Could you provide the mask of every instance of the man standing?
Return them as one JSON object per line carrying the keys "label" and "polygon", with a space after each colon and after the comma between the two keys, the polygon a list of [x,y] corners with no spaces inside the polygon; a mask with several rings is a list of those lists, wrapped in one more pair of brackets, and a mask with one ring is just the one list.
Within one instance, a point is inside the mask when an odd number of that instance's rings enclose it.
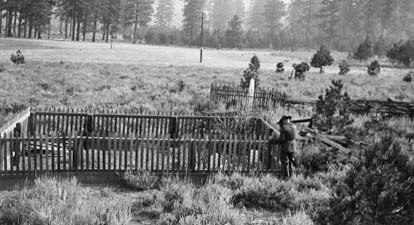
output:
{"label": "man standing", "polygon": [[270,144],[280,144],[281,148],[280,160],[281,162],[281,170],[282,174],[285,178],[287,177],[291,177],[293,170],[293,166],[297,167],[295,154],[296,150],[296,144],[295,139],[297,134],[297,130],[295,125],[290,121],[292,117],[285,114],[278,123],[280,127],[280,137],[269,140]]}

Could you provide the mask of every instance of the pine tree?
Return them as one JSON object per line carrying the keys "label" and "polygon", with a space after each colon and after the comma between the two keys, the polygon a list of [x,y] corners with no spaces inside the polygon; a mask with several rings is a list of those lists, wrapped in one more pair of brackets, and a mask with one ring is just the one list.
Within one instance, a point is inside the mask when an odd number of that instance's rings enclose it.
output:
{"label": "pine tree", "polygon": [[184,0],[185,3],[184,10],[183,30],[187,40],[184,40],[189,44],[196,44],[196,42],[201,26],[201,18],[205,1],[206,0]]}
{"label": "pine tree", "polygon": [[232,8],[232,1],[234,0],[225,0],[227,1],[219,0],[215,0],[213,1],[212,16],[211,14],[212,26],[213,30],[218,30],[222,31],[226,30],[227,26],[227,23],[232,19],[232,15],[234,15],[235,14],[231,14]]}
{"label": "pine tree", "polygon": [[383,35],[381,35],[377,41],[374,46],[374,54],[378,56],[380,59],[383,56],[385,56],[387,49],[386,43]]}
{"label": "pine tree", "polygon": [[327,36],[327,42],[329,47],[332,48],[335,38],[337,38],[339,19],[339,13],[341,9],[341,7],[340,0],[323,0],[322,3],[322,7],[319,11],[318,15],[321,20],[320,25],[319,23],[320,28]]}
{"label": "pine tree", "polygon": [[266,29],[268,34],[269,44],[272,45],[273,39],[275,39],[276,34],[281,30],[282,26],[281,22],[281,18],[286,15],[285,6],[284,2],[280,0],[267,0],[265,7],[265,12]]}
{"label": "pine tree", "polygon": [[248,25],[249,29],[256,30],[265,30],[265,28],[266,20],[264,15],[265,11],[265,7],[266,1],[262,0],[252,0],[251,5],[251,10],[249,14]]}
{"label": "pine tree", "polygon": [[171,25],[172,19],[174,12],[174,7],[173,0],[159,0],[158,5],[156,11],[155,17],[155,21],[158,26],[162,28],[169,28]]}
{"label": "pine tree", "polygon": [[225,36],[227,47],[234,48],[241,48],[242,46],[242,39],[243,35],[242,26],[241,27],[242,22],[239,17],[240,16],[234,15],[233,19],[228,23],[228,28],[225,34]]}
{"label": "pine tree", "polygon": [[374,47],[372,42],[369,37],[370,36],[367,36],[364,42],[360,44],[360,45],[354,55],[354,58],[360,60],[366,60],[373,56],[374,54]]}
{"label": "pine tree", "polygon": [[320,73],[324,73],[323,68],[325,66],[331,66],[334,60],[332,56],[330,55],[330,51],[324,46],[322,45],[315,55],[313,57],[311,61],[311,66],[313,67],[320,68]]}
{"label": "pine tree", "polygon": [[109,35],[115,30],[117,25],[119,25],[120,19],[121,4],[120,0],[101,0],[100,15],[100,21],[103,27],[104,38],[105,42],[109,42]]}
{"label": "pine tree", "polygon": [[320,4],[321,0],[295,0],[290,3],[288,10],[289,31],[296,36],[301,45],[310,48],[313,46],[312,42],[318,30],[318,21],[315,16],[320,8]]}
{"label": "pine tree", "polygon": [[134,29],[133,34],[133,42],[135,45],[137,38],[138,33],[138,29],[140,30],[144,27],[151,21],[151,17],[153,13],[153,5],[154,1],[152,0],[128,0],[125,2],[124,9],[123,22],[125,27],[126,26],[133,25]]}

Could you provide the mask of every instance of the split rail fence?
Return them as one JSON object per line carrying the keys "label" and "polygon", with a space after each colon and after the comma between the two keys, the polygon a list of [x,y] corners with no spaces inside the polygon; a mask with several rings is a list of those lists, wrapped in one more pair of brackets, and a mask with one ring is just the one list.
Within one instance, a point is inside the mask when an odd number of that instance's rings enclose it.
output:
{"label": "split rail fence", "polygon": [[[414,103],[410,102],[387,101],[371,100],[351,100],[349,104],[349,109],[355,114],[360,114],[365,115],[371,113],[378,113],[390,117],[407,117],[414,118]],[[288,107],[296,105],[316,106],[316,101],[302,101],[287,98],[286,94],[285,94],[273,89],[258,89],[253,98],[253,109],[274,107],[279,106],[286,106]],[[225,103],[227,105],[245,105],[252,97],[247,95],[249,91],[236,86],[213,84],[211,86],[210,98],[212,101]]]}
{"label": "split rail fence", "polygon": [[267,142],[268,136],[277,131],[260,118],[250,117],[189,116],[168,114],[145,115],[78,111],[57,109],[33,110],[25,122],[27,126],[26,134],[18,133],[9,134],[0,136],[0,176],[27,175],[36,175],[46,173],[73,172],[120,172],[129,170],[136,171],[144,170],[161,174],[178,173],[197,174],[201,173],[230,172],[237,171],[243,173],[279,173],[280,169],[279,156],[279,146],[268,146]]}

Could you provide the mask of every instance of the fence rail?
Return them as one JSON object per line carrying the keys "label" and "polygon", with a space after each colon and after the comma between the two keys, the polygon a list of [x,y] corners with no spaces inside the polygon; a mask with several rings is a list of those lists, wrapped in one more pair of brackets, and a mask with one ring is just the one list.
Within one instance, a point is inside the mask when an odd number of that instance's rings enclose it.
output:
{"label": "fence rail", "polygon": [[[386,116],[407,116],[414,119],[414,102],[408,102],[387,101],[371,100],[365,100],[359,99],[357,100],[351,100],[349,106],[348,106],[352,113],[357,114],[379,113]],[[286,94],[279,92],[273,89],[271,90],[258,89],[253,98],[253,108],[262,108],[273,107],[281,105],[289,107],[289,106],[296,105],[316,106],[316,101],[304,101],[287,98]],[[225,103],[227,105],[247,105],[248,100],[252,98],[248,95],[248,91],[236,86],[212,84],[211,87],[210,97],[212,101]]]}
{"label": "fence rail", "polygon": [[142,137],[159,137],[169,135],[171,139],[191,134],[193,136],[198,135],[202,136],[207,134],[218,133],[225,131],[231,131],[236,132],[242,135],[252,133],[259,135],[265,134],[266,130],[260,118],[249,116],[245,117],[237,116],[202,116],[200,115],[194,116],[166,114],[146,115],[120,114],[113,114],[74,112],[72,110],[56,109],[47,109],[49,110],[36,111],[32,112],[29,121],[29,136],[44,135],[85,135],[93,132],[98,133],[102,136],[118,135],[125,136],[132,135]]}
{"label": "fence rail", "polygon": [[[351,100],[348,106],[352,113],[360,115],[363,115],[371,113],[378,113],[386,116],[395,117],[399,117],[406,116],[414,119],[414,103],[406,102],[387,101],[371,100]],[[316,101],[305,101],[291,100],[287,100],[283,105],[310,105],[315,107],[317,103]]]}
{"label": "fence rail", "polygon": [[274,89],[259,89],[255,91],[254,96],[249,96],[248,90],[236,86],[215,84],[213,83],[211,86],[210,95],[210,99],[215,102],[223,102],[230,105],[245,105],[251,100],[253,107],[274,107],[284,102],[287,97],[285,93],[282,93]]}
{"label": "fence rail", "polygon": [[[253,170],[257,172],[278,173],[280,169],[279,160],[279,146],[268,146],[265,136],[258,137],[235,135],[214,135],[212,136],[171,138],[167,136],[161,138],[117,137],[84,136],[62,137],[30,137],[26,138],[12,137],[0,137],[0,176],[25,175],[40,173],[79,172],[101,172],[130,170],[134,171],[145,170],[153,172],[170,173],[212,173],[220,171],[248,173]],[[13,157],[4,157],[6,153]]]}

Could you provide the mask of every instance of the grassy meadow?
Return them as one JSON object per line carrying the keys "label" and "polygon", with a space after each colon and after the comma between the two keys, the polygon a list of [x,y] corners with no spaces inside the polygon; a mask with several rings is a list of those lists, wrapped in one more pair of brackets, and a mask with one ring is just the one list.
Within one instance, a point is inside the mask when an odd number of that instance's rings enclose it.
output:
{"label": "grassy meadow", "polygon": [[[338,69],[336,64],[326,68],[326,74],[319,74],[317,68],[313,68],[307,73],[306,82],[288,80],[292,64],[310,60],[311,52],[307,51],[297,52],[274,52],[259,50],[204,50],[204,64],[198,63],[198,50],[189,48],[136,45],[114,43],[113,49],[109,49],[109,44],[99,43],[76,43],[59,41],[0,39],[0,64],[4,70],[0,74],[0,108],[5,109],[22,108],[30,106],[93,108],[107,108],[162,110],[191,111],[195,105],[208,103],[209,87],[212,82],[239,84],[242,73],[255,53],[261,61],[260,87],[273,88],[287,93],[289,97],[294,99],[315,100],[330,84],[333,79],[342,79],[351,98],[378,99],[384,100],[388,98],[403,101],[414,101],[414,85],[402,81],[402,77],[407,73],[407,69],[384,68],[378,77],[369,77],[362,66],[353,66],[350,73],[344,76],[337,75]],[[9,61],[10,54],[21,47],[27,63],[19,66],[14,65]],[[274,69],[277,62],[285,62],[286,73],[276,74]],[[346,54],[334,52],[337,61],[345,58]]]}
{"label": "grassy meadow", "polygon": [[[76,43],[60,41],[0,39],[0,125],[13,115],[13,111],[27,107],[57,107],[124,110],[141,109],[152,111],[177,111],[191,113],[197,105],[213,110],[223,110],[224,106],[215,106],[209,101],[210,83],[217,82],[238,85],[242,75],[253,55],[257,55],[261,61],[260,86],[286,92],[291,99],[315,100],[328,88],[332,80],[342,80],[351,98],[385,100],[389,98],[401,101],[414,101],[414,84],[402,82],[402,78],[410,70],[392,67],[389,62],[384,61],[388,66],[376,77],[371,77],[366,74],[365,62],[352,62],[351,72],[345,76],[338,75],[338,64],[327,67],[324,74],[319,74],[319,68],[313,68],[306,75],[306,81],[287,80],[294,62],[310,61],[313,51],[220,50],[206,49],[203,64],[198,63],[199,49],[114,43],[111,50],[108,43]],[[289,180],[282,180],[272,177],[243,176],[236,174],[229,177],[219,174],[200,187],[185,181],[170,179],[159,180],[148,174],[137,176],[124,176],[123,187],[84,187],[75,180],[58,180],[51,178],[40,178],[32,185],[10,192],[0,192],[0,224],[106,224],[110,225],[145,224],[255,224],[312,225],[318,208],[334,197],[332,185],[344,176],[348,168],[338,168],[331,166],[322,173],[316,173],[309,177],[297,176]],[[290,113],[295,118],[312,117],[312,109],[292,109],[278,108],[262,112],[275,124],[284,113]],[[386,122],[388,126],[404,133],[414,132],[414,122],[404,118],[394,118]],[[310,159],[322,151],[317,143],[311,143],[299,150],[302,158],[307,151]],[[21,48],[27,64],[16,66],[9,61],[10,54]],[[370,117],[355,117],[353,126],[362,129]],[[274,71],[277,62],[284,62],[286,72],[277,75]],[[336,62],[346,58],[346,53],[333,52]]]}

